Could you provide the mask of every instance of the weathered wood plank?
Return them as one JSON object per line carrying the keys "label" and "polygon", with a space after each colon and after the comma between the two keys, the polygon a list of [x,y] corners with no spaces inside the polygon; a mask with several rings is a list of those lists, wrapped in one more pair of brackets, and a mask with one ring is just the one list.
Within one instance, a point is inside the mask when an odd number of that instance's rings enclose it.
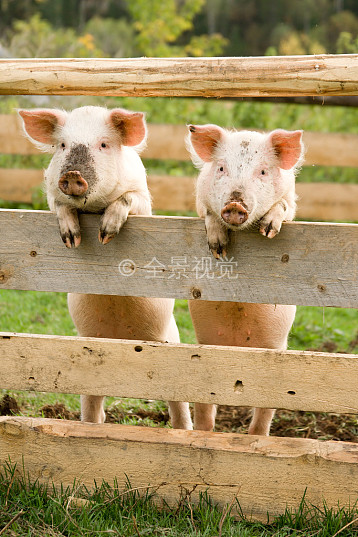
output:
{"label": "weathered wood plank", "polygon": [[40,187],[43,182],[43,170],[29,169],[8,169],[0,168],[0,199],[17,202],[31,203],[32,199],[33,188]]}
{"label": "weathered wood plank", "polygon": [[[269,512],[271,522],[273,516],[283,513],[286,508],[297,510],[304,495],[307,503],[323,508],[351,508],[358,498],[358,445],[346,442],[320,442],[316,440],[251,436],[226,433],[214,433],[114,425],[84,424],[62,420],[36,419],[16,417],[1,417],[0,422],[0,460],[4,463],[10,459],[32,479],[68,486],[84,484],[90,488],[104,480],[112,484],[115,477],[120,489],[125,489],[127,481],[144,494],[149,485],[158,499],[163,498],[170,504],[175,505],[185,491],[192,491],[191,500],[196,503],[200,492],[207,492],[220,507],[230,503],[236,496],[245,515],[266,521]],[[233,512],[237,512],[235,502]]]}
{"label": "weathered wood plank", "polygon": [[[310,219],[328,221],[358,221],[358,184],[318,183],[296,183],[296,190],[298,197],[297,217],[303,219]],[[174,177],[162,175],[148,176],[148,183],[153,199],[153,209],[158,210],[183,211],[195,211],[195,177]]]}
{"label": "weathered wood plank", "polygon": [[4,389],[83,394],[185,401],[255,407],[281,408],[296,410],[347,413],[358,413],[357,379],[358,375],[358,356],[312,352],[290,351],[281,352],[265,349],[177,344],[167,344],[151,342],[18,334],[0,332],[0,387]]}
{"label": "weathered wood plank", "polygon": [[358,221],[358,184],[319,183],[296,183],[296,191],[298,195],[298,202],[297,217],[303,219],[309,219],[328,221]]}
{"label": "weathered wood plank", "polygon": [[[358,221],[358,185],[352,184],[317,183],[296,183],[296,190],[299,198],[297,214],[298,218],[328,221]],[[195,211],[195,177],[177,177],[162,175],[148,175],[148,184],[153,200],[153,209],[169,211]],[[41,186],[43,179],[43,170],[0,169],[0,199],[19,202],[32,203],[32,189]]]}
{"label": "weathered wood plank", "polygon": [[130,216],[119,236],[104,246],[98,242],[99,215],[81,215],[82,243],[78,249],[66,249],[60,238],[55,216],[46,211],[4,210],[0,211],[0,286],[4,288],[78,292],[85,293],[167,297],[283,304],[298,304],[318,306],[358,307],[358,224],[315,224],[294,222],[285,224],[279,235],[272,240],[262,237],[257,231],[233,233],[227,261],[215,261],[208,250],[203,220],[194,218]]}
{"label": "weathered wood plank", "polygon": [[[343,133],[331,133],[305,132],[303,139],[306,149],[304,165],[342,166],[358,167],[358,135]],[[185,125],[148,124],[148,131],[149,135],[147,147],[141,157],[161,160],[166,159],[185,161],[191,160],[185,145],[185,138],[187,134],[187,129]],[[2,114],[0,118],[0,153],[9,154],[36,154],[41,153],[23,135],[17,116]]]}
{"label": "weathered wood plank", "polygon": [[223,58],[187,58],[75,59],[0,59],[0,94],[7,95],[23,94],[48,95],[53,94],[64,95],[143,96],[177,96],[221,97],[255,96],[356,95],[358,86],[358,54],[345,55],[324,55],[302,56]]}

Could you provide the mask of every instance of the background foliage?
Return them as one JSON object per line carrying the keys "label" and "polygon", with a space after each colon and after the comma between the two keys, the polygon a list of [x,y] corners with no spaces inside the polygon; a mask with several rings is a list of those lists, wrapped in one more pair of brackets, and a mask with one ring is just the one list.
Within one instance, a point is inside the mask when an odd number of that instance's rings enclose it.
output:
{"label": "background foliage", "polygon": [[149,0],[67,0],[0,0],[0,41],[3,55],[31,57],[109,56],[127,57],[136,56],[191,56],[291,54],[350,53],[358,51],[358,4],[356,0],[277,0],[270,2],[263,0]]}

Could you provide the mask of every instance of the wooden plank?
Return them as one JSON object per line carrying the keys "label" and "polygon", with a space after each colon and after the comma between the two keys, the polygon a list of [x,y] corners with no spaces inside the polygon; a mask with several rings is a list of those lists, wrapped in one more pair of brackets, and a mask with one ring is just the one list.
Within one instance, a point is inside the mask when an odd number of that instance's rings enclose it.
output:
{"label": "wooden plank", "polygon": [[296,191],[298,195],[298,202],[297,217],[303,219],[308,219],[332,221],[358,221],[358,184],[319,183],[296,183]]}
{"label": "wooden plank", "polygon": [[[0,417],[0,460],[4,463],[9,460],[16,464],[19,472],[25,471],[29,479],[52,484],[70,486],[84,484],[90,488],[105,481],[113,485],[115,477],[121,490],[125,489],[127,482],[144,494],[148,485],[158,500],[164,498],[170,505],[175,505],[184,493],[191,491],[190,499],[195,504],[200,493],[207,491],[214,503],[221,507],[230,503],[236,496],[245,515],[266,521],[269,512],[271,522],[273,516],[283,513],[286,508],[297,511],[304,494],[307,503],[323,509],[350,509],[358,498],[358,444],[346,442],[323,442],[309,439],[264,437],[223,433],[214,433],[138,427],[107,424],[102,425],[84,424],[62,420],[37,419],[18,417]],[[236,502],[232,513],[237,513]]]}
{"label": "wooden plank", "polygon": [[[343,133],[331,133],[305,132],[303,139],[306,149],[304,166],[314,165],[350,167],[358,167],[358,135]],[[148,124],[148,145],[141,155],[145,159],[168,159],[184,161],[189,161],[190,157],[185,145],[185,139],[187,135],[187,129],[184,125]],[[41,153],[23,136],[17,116],[2,114],[0,118],[0,153],[7,154],[36,154]]]}
{"label": "wooden plank", "polygon": [[43,181],[43,170],[27,169],[0,169],[0,199],[17,202],[31,203],[32,199],[32,192],[35,187],[40,187]]}
{"label": "wooden plank", "polygon": [[358,396],[356,382],[358,375],[358,355],[349,355],[294,351],[279,352],[274,350],[219,346],[175,344],[137,341],[17,334],[0,332],[0,387],[4,389],[126,397],[145,399],[171,400],[255,407],[358,414]]}
{"label": "wooden plank", "polygon": [[[352,184],[317,183],[296,183],[296,190],[299,197],[297,214],[298,218],[328,221],[358,221],[358,185]],[[186,212],[196,210],[195,203],[195,177],[181,177],[161,175],[148,175],[148,183],[153,201],[153,210]],[[0,169],[0,199],[17,202],[31,203],[33,188],[40,187],[43,181],[43,170]]]}
{"label": "wooden plank", "polygon": [[[358,184],[320,183],[296,183],[296,191],[298,195],[298,201],[297,218],[321,221],[358,221]],[[174,177],[162,175],[150,175],[147,182],[153,198],[153,210],[184,211],[196,211],[195,196],[195,177]]]}
{"label": "wooden plank", "polygon": [[195,192],[195,187],[196,177],[178,177],[162,175],[148,175],[148,185],[152,198],[153,206],[153,210],[179,211],[196,211]]}
{"label": "wooden plank", "polygon": [[339,95],[356,95],[358,83],[358,55],[354,54],[341,55],[287,56],[278,57],[210,58],[160,58],[104,59],[0,59],[0,95],[52,95],[153,96],[179,97],[184,96],[209,97]]}
{"label": "wooden plank", "polygon": [[227,261],[216,261],[208,250],[204,222],[195,218],[130,216],[118,236],[105,246],[98,242],[99,215],[81,215],[82,243],[78,249],[67,249],[61,241],[55,216],[46,211],[2,210],[0,216],[0,287],[6,288],[138,296],[171,297],[189,299],[196,299],[321,306],[358,307],[358,224],[286,223],[278,236],[271,241],[254,231],[233,232]]}

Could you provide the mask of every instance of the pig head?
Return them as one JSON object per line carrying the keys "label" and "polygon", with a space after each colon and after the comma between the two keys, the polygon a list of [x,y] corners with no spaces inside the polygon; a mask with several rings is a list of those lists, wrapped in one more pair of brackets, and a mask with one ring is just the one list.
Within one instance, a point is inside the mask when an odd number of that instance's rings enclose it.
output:
{"label": "pig head", "polygon": [[281,129],[275,130],[268,134],[248,131],[230,131],[215,125],[189,125],[188,147],[191,152],[193,161],[201,170],[197,182],[197,209],[200,217],[205,218],[209,247],[215,257],[225,256],[229,238],[229,232],[258,225],[260,233],[272,239],[280,230],[283,221],[293,219],[295,211],[295,175],[301,160],[303,150],[302,141],[302,131],[286,131]]}
{"label": "pig head", "polygon": [[53,157],[45,173],[45,181],[47,197],[50,209],[57,214],[62,239],[67,247],[78,246],[81,240],[78,211],[95,212],[103,213],[99,234],[99,239],[104,245],[117,234],[130,213],[141,214],[150,214],[150,198],[147,190],[145,170],[138,154],[146,139],[146,125],[143,113],[124,110],[119,108],[111,110],[101,107],[85,106],[68,113],[62,110],[50,109],[19,110],[26,135],[42,150],[53,153]]}

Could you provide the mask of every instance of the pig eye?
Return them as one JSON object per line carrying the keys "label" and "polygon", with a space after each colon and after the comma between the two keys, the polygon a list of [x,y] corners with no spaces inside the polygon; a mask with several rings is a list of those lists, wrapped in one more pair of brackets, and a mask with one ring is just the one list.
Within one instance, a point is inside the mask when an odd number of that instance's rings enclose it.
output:
{"label": "pig eye", "polygon": [[102,141],[101,146],[102,148],[106,148],[107,146],[107,144],[103,142]]}
{"label": "pig eye", "polygon": [[61,146],[64,150],[66,146],[64,142],[62,142],[61,145]]}
{"label": "pig eye", "polygon": [[261,173],[263,175],[265,175],[266,172],[264,171],[266,170],[262,170]]}
{"label": "pig eye", "polygon": [[224,167],[222,165],[219,169],[219,171],[223,172],[224,171]]}

